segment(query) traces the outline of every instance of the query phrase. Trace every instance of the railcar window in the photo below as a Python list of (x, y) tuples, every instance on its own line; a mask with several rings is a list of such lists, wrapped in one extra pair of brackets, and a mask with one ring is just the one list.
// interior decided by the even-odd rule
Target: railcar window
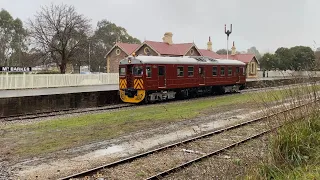
[(231, 76), (232, 74), (232, 67), (228, 67), (228, 76)]
[(239, 67), (236, 67), (236, 75), (239, 75), (240, 72)]
[(199, 73), (200, 75), (204, 75), (204, 67), (199, 67)]
[(119, 67), (119, 75), (121, 76), (125, 76), (126, 74), (126, 68), (125, 67), (121, 67), (120, 69)]
[(136, 76), (142, 76), (143, 74), (143, 67), (141, 66), (134, 66), (133, 71), (133, 75)]
[(150, 66), (147, 66), (146, 69), (146, 75), (147, 77), (151, 77), (152, 75), (152, 70)]
[(247, 68), (243, 67), (242, 68), (243, 72), (242, 70), (244, 76), (245, 74), (246, 76), (246, 69)]
[(183, 67), (177, 67), (177, 76), (183, 76)]
[(225, 75), (225, 69), (226, 68), (222, 67), (220, 69), (220, 75), (223, 76)]
[(194, 74), (194, 67), (190, 66), (188, 68), (188, 76), (193, 76)]
[(217, 67), (213, 67), (212, 71), (212, 75), (215, 76), (217, 76)]

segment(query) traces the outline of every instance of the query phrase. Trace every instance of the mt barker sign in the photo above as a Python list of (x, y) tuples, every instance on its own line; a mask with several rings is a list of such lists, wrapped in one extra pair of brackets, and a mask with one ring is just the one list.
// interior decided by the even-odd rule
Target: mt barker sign
[(32, 68), (30, 67), (0, 67), (0, 72), (31, 72), (32, 70)]

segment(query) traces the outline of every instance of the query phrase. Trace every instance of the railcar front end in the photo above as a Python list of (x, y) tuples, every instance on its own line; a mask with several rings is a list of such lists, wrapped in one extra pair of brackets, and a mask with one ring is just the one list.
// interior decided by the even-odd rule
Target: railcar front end
[(129, 57), (126, 61), (119, 65), (119, 89), (120, 97), (123, 102), (130, 103), (138, 103), (142, 102), (145, 98), (146, 94), (144, 83), (143, 74), (143, 64), (141, 64), (137, 62), (133, 59)]

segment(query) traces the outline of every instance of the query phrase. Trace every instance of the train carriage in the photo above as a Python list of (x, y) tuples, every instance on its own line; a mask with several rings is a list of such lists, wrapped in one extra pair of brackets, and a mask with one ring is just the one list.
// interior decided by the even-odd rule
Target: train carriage
[(243, 62), (235, 60), (223, 60), (200, 56), (194, 57), (173, 57), (151, 56), (130, 56), (120, 61), (119, 70), (119, 85), (120, 97), (123, 102), (132, 103), (149, 102), (160, 101), (168, 99), (173, 99), (177, 97), (184, 97), (195, 96), (202, 93), (214, 93), (237, 92), (244, 88), (246, 80), (245, 69), (246, 65)]

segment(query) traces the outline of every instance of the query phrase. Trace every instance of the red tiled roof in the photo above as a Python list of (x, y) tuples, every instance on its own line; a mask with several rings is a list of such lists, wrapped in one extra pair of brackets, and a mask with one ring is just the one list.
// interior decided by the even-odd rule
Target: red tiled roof
[(118, 43), (115, 45), (117, 45), (124, 51), (129, 55), (131, 55), (134, 51), (135, 50), (140, 46), (139, 44), (135, 44), (123, 43)]
[(217, 59), (221, 58), (222, 57), (218, 54), (212, 51), (204, 49), (199, 49), (200, 52), (202, 56), (205, 56)]
[(170, 45), (170, 44), (164, 42), (146, 41), (145, 40), (145, 44), (146, 44), (152, 48), (160, 54), (163, 55), (180, 55), (182, 56), (186, 54), (194, 44), (193, 43), (189, 43), (173, 44)]
[[(248, 63), (256, 56), (253, 54), (237, 54), (235, 55), (230, 55), (229, 54), (228, 59), (238, 60), (247, 64)], [(220, 55), (220, 58), (223, 59), (227, 59), (227, 55)]]

